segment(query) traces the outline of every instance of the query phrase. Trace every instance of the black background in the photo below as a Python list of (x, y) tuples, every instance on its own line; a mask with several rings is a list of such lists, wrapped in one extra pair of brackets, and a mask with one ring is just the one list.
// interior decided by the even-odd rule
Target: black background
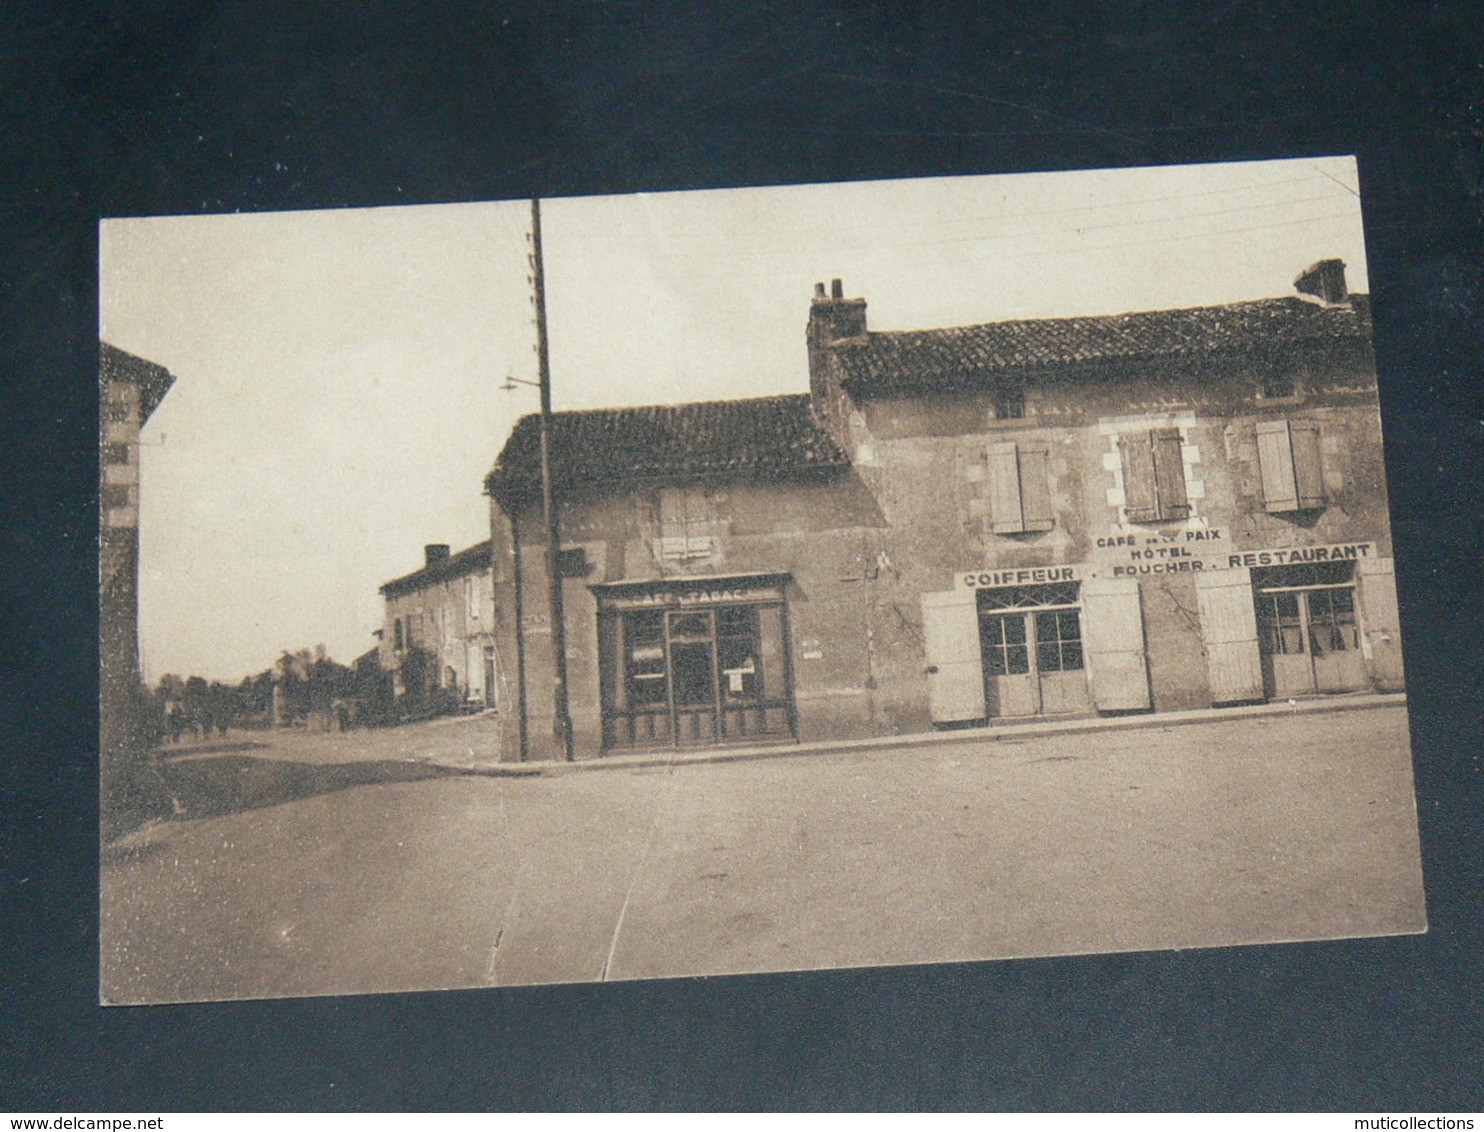
[[(3, 766), (3, 988), (0, 993), (0, 1110), (202, 1110), (362, 1108), (960, 1108), (1472, 1110), (1484, 1107), (1480, 753), (1481, 507), (1481, 78), (1477, 4), (1118, 3), (964, 6), (796, 1), (735, 6), (665, 3), (471, 5), (467, 3), (16, 5), (0, 32), (5, 400)], [(1411, 701), (1431, 932), (1423, 937), (1019, 962), (614, 985), (110, 1010), (96, 1003), (96, 223), (100, 216), (291, 209), (1341, 154), (1359, 155)]]

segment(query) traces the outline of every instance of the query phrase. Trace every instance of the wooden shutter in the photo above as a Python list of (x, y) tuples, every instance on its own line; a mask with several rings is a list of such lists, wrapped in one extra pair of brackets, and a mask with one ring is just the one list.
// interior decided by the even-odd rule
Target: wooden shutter
[(1196, 573), (1195, 581), (1213, 701), (1218, 704), (1263, 698), (1264, 692), (1254, 603), (1249, 569), (1245, 567)]
[(1133, 578), (1088, 579), (1082, 586), (1084, 617), (1083, 633), (1094, 705), (1101, 710), (1132, 710), (1148, 708), (1151, 704), (1145, 654), (1145, 644), (1138, 582)]
[(986, 714), (976, 592), (966, 588), (925, 594), (921, 596), (931, 718), (934, 723), (965, 722), (984, 719)]
[(997, 534), (1018, 533), (1024, 530), (1018, 452), (1014, 441), (991, 444), (987, 454), (991, 531)]
[(1152, 521), (1159, 518), (1152, 438), (1149, 432), (1141, 432), (1120, 438), (1124, 478), (1125, 508), (1129, 521)]
[(1043, 531), (1052, 529), (1054, 521), (1049, 490), (1049, 451), (1045, 444), (1021, 444), (1018, 448), (1020, 489), (1024, 531)]
[(1299, 509), (1299, 498), (1288, 421), (1266, 421), (1256, 424), (1258, 453), (1265, 509), (1270, 513), (1292, 512)]
[(1290, 421), (1289, 426), (1291, 448), (1297, 492), (1297, 505), (1300, 510), (1320, 509), (1326, 502), (1320, 452), (1320, 433), (1318, 423), (1311, 421)]
[(1181, 435), (1178, 428), (1164, 428), (1151, 431), (1151, 440), (1155, 474), (1158, 514), (1159, 519), (1186, 518), (1190, 512), (1185, 482)]
[(1257, 423), (1258, 454), (1266, 510), (1272, 514), (1322, 508), (1326, 503), (1320, 449), (1320, 431), (1317, 423), (1310, 421), (1270, 421)]
[(1390, 558), (1360, 559), (1357, 563), (1357, 576), (1362, 617), (1364, 656), (1370, 666), (1372, 681), (1378, 690), (1401, 690), (1404, 686), (1404, 673), (1400, 638), (1398, 602), (1394, 582), (1394, 560)]
[(661, 558), (679, 560), (706, 556), (712, 549), (712, 539), (705, 532), (709, 524), (710, 509), (708, 497), (702, 488), (670, 489), (666, 488), (659, 491), (660, 545)]

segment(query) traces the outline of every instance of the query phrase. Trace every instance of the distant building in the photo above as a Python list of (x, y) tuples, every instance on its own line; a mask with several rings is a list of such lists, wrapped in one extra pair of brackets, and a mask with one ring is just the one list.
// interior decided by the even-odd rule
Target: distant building
[[(891, 332), (868, 330), (865, 301), (817, 287), (808, 322), (809, 395), (553, 415), (554, 481), (561, 508), (571, 710), (580, 751), (876, 736), (1044, 717), (1177, 710), (1305, 695), (1402, 688), (1403, 680), (1368, 300), (1347, 293), (1343, 263), (1327, 259), (1299, 276), (1295, 295), (1225, 306)], [(549, 756), (552, 681), (536, 417), (520, 421), (489, 476), (496, 603), (518, 613), (497, 626), (502, 655), (524, 649), (533, 750)]]
[(101, 792), (105, 832), (115, 832), (127, 823), (156, 811), (167, 801), (150, 765), (149, 750), (153, 738), (143, 713), (138, 638), (138, 595), (140, 431), (175, 380), (166, 368), (101, 342), (100, 347), (100, 488), (99, 492), (100, 610), (100, 740)]
[[(500, 671), (496, 660), (495, 617), (490, 564), (491, 543), (484, 542), (453, 555), (446, 543), (425, 546), (425, 567), (380, 586), (385, 602), (385, 619), (376, 650), (383, 668), (395, 674), (397, 696), (441, 694), (466, 707), (498, 707), (500, 703)], [(408, 686), (408, 673), (415, 671), (416, 688)]]

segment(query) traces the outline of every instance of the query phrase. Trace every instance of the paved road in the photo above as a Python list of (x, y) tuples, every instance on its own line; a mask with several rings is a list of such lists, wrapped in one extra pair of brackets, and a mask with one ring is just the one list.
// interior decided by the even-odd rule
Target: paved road
[(433, 724), (365, 737), (273, 737), (275, 745), (180, 759), (175, 769), (187, 816), (143, 830), (104, 853), (102, 980), (105, 1000), (124, 1003), (444, 988), (948, 961), (1421, 931), (1424, 911), (1404, 708), (1389, 707), (1116, 732), (991, 739), (973, 743), (670, 767), (587, 769), (552, 777), (494, 779), (390, 757), (399, 749), (426, 757), (440, 745), (475, 745), (487, 722)]

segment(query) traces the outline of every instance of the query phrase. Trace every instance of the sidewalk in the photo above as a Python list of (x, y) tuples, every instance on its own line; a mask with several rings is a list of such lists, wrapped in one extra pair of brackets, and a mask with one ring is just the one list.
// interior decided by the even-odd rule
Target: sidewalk
[(1002, 738), (1166, 728), (1239, 719), (1373, 709), (1406, 705), (1406, 693), (1351, 693), (1284, 702), (1137, 715), (1007, 723), (958, 730), (812, 742), (651, 751), (636, 754), (580, 757), (577, 762), (541, 761), (521, 764), (499, 762), (496, 758), (476, 756), (471, 749), (468, 757), (434, 755), (416, 760), (460, 771), (493, 776), (559, 775), (575, 772), (718, 763), (879, 750), (993, 743)]

